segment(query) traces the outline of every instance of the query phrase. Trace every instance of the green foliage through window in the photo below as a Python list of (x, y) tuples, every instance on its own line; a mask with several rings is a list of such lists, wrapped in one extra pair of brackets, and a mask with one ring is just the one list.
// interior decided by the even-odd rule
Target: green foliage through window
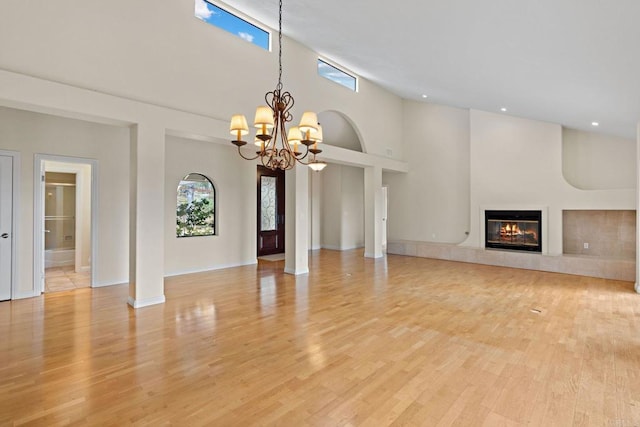
[(212, 183), (206, 176), (195, 173), (191, 173), (183, 178), (177, 189), (176, 232), (177, 237), (204, 236), (215, 235), (215, 189)]

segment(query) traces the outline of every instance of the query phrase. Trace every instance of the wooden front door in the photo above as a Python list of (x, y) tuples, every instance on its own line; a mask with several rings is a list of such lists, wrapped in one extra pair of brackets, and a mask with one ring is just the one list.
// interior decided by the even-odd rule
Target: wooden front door
[(280, 170), (273, 171), (262, 166), (258, 166), (257, 175), (257, 255), (259, 256), (281, 253), (285, 251), (284, 233), (285, 215), (285, 172)]

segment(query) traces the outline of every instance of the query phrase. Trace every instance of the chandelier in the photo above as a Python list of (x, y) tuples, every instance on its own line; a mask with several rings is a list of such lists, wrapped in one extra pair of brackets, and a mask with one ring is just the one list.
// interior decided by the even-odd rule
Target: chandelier
[(246, 160), (253, 160), (260, 158), (262, 165), (272, 170), (288, 170), (293, 168), (297, 162), (308, 166), (315, 171), (321, 171), (327, 164), (323, 161), (316, 159), (316, 155), (323, 151), (317, 148), (318, 143), (322, 142), (322, 127), (318, 122), (316, 113), (307, 111), (303, 114), (299, 125), (290, 127), (288, 133), (284, 125), (293, 120), (291, 110), (294, 104), (294, 97), (287, 91), (283, 92), (282, 77), (282, 0), (279, 0), (279, 28), (278, 32), (279, 64), (278, 82), (275, 90), (266, 93), (265, 99), (267, 106), (259, 106), (256, 110), (254, 125), (256, 129), (255, 142), (257, 149), (255, 157), (245, 156), (240, 149), (248, 143), (241, 138), (249, 133), (249, 129), (245, 115), (233, 115), (230, 124), (230, 133), (237, 138), (230, 142), (237, 146), (239, 155)]

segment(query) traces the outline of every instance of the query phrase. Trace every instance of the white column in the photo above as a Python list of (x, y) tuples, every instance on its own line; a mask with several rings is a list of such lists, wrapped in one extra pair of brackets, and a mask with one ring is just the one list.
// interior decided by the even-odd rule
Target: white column
[(636, 156), (637, 179), (636, 188), (636, 276), (635, 289), (637, 293), (640, 293), (640, 121), (637, 126), (637, 133)]
[(292, 170), (286, 172), (285, 181), (286, 192), (285, 227), (285, 273), (297, 275), (308, 273), (308, 249), (309, 215), (308, 207), (309, 169), (307, 166), (297, 164)]
[(139, 124), (131, 127), (130, 164), (130, 213), (129, 294), (128, 303), (135, 308), (164, 303), (164, 178), (165, 166), (165, 131), (164, 127), (145, 124)]
[(364, 220), (365, 224), (365, 257), (372, 258), (379, 258), (383, 256), (382, 247), (383, 210), (382, 181), (382, 168), (377, 167), (369, 167), (365, 168), (364, 179), (364, 188), (365, 216)]

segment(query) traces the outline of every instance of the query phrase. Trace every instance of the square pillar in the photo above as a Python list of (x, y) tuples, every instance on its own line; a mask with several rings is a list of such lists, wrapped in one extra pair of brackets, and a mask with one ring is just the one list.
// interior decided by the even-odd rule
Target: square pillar
[(128, 303), (135, 308), (164, 303), (164, 209), (165, 153), (165, 127), (139, 124), (131, 127), (130, 162), (130, 200), (129, 289)]
[(309, 271), (308, 267), (309, 207), (308, 191), (309, 187), (309, 170), (308, 166), (297, 164), (294, 168), (286, 172), (285, 179), (285, 191), (286, 195), (285, 206), (285, 273), (296, 275), (307, 274)]
[(382, 249), (382, 231), (384, 214), (383, 209), (382, 171), (381, 167), (365, 167), (364, 176), (364, 200), (365, 245), (365, 257), (370, 258), (379, 258), (384, 256)]

